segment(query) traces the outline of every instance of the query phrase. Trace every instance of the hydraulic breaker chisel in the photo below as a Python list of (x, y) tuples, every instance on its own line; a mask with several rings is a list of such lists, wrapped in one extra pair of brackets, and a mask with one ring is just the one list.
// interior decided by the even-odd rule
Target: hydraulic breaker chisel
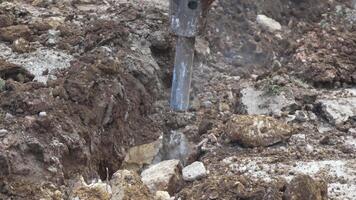
[(200, 32), (204, 26), (205, 22), (205, 17), (209, 6), (212, 2), (212, 0), (170, 0), (170, 12), (171, 28), (173, 32), (177, 37), (176, 49), (173, 76), (171, 96), (171, 100), (170, 104), (172, 109), (176, 111), (186, 111), (189, 107), (190, 89), (191, 83), (192, 69), (194, 61), (194, 54), (195, 38)]

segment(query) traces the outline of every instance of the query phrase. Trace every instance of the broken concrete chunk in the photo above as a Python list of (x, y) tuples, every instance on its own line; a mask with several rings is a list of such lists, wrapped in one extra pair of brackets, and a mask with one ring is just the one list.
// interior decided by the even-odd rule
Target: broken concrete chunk
[(240, 144), (245, 147), (267, 147), (286, 140), (293, 134), (293, 128), (287, 124), (279, 121), (272, 117), (261, 115), (234, 115), (228, 122), (226, 127), (226, 131), (227, 137), (230, 142), (235, 142)]
[(146, 165), (150, 165), (155, 157), (158, 153), (161, 145), (161, 140), (159, 140), (154, 142), (133, 147), (129, 149), (124, 160), (123, 167), (126, 169), (128, 169), (136, 171), (140, 169)]
[(256, 22), (263, 28), (271, 32), (278, 31), (282, 29), (282, 27), (280, 23), (275, 20), (264, 15), (257, 15), (257, 17)]
[(201, 178), (206, 176), (207, 174), (206, 168), (205, 167), (203, 163), (198, 161), (196, 162), (195, 162), (190, 165), (185, 167), (182, 172), (183, 174), (183, 179), (186, 181), (193, 181)]
[(143, 181), (145, 185), (147, 185), (151, 192), (154, 193), (159, 190), (163, 191), (167, 191), (171, 194), (173, 194), (179, 190), (182, 184), (181, 165), (179, 160), (167, 160), (151, 166), (147, 169), (145, 170), (141, 173), (142, 181)]
[(84, 181), (83, 177), (80, 177), (80, 179), (74, 186), (72, 192), (70, 196), (71, 197), (70, 199), (90, 200), (110, 200), (111, 196), (111, 189), (110, 185), (107, 184), (102, 182), (93, 183), (89, 185)]
[(117, 200), (150, 200), (153, 198), (149, 191), (149, 190), (146, 185), (143, 184), (140, 177), (137, 173), (131, 171), (125, 170), (118, 170), (113, 176), (111, 181), (112, 195), (112, 199)]
[(325, 183), (313, 180), (310, 176), (306, 175), (299, 175), (293, 179), (287, 187), (286, 191), (285, 191), (283, 199), (288, 200), (326, 200), (328, 199), (327, 190), (327, 184)]

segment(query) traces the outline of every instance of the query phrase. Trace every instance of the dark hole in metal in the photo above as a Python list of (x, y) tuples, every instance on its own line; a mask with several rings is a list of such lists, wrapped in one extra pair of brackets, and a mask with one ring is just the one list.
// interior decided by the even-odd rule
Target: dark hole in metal
[(193, 9), (191, 10), (196, 10), (198, 7), (198, 2), (193, 0), (191, 1), (189, 1), (188, 4), (188, 8)]

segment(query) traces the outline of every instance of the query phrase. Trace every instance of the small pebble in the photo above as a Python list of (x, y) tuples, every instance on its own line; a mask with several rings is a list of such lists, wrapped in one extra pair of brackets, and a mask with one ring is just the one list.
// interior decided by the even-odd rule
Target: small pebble
[(0, 136), (3, 136), (7, 134), (8, 132), (8, 130), (4, 129), (0, 129)]
[(45, 112), (40, 112), (39, 115), (41, 117), (46, 117), (47, 115), (47, 113)]
[(5, 120), (12, 119), (13, 117), (13, 115), (9, 113), (6, 113), (5, 116)]

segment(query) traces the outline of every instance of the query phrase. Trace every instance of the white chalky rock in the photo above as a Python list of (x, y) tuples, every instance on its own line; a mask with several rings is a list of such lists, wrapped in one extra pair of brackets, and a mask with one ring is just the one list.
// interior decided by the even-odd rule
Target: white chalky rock
[(181, 170), (181, 165), (179, 160), (166, 160), (151, 166), (147, 169), (142, 172), (141, 175), (143, 183), (149, 188), (152, 193), (154, 193), (157, 191), (167, 191), (171, 194), (175, 193), (179, 188), (182, 181)]
[(46, 117), (47, 115), (47, 113), (45, 112), (40, 112), (39, 115), (41, 117)]
[(257, 19), (256, 20), (259, 25), (263, 27), (261, 28), (267, 29), (267, 30), (272, 32), (281, 30), (282, 28), (281, 24), (275, 20), (264, 15), (257, 15)]
[(8, 130), (4, 129), (0, 129), (0, 136), (5, 135), (8, 133)]
[(185, 167), (183, 170), (183, 179), (186, 181), (193, 181), (201, 178), (206, 176), (207, 174), (206, 168), (202, 162), (195, 162), (190, 165)]
[(171, 198), (168, 192), (166, 191), (157, 191), (155, 194), (155, 195), (154, 199), (157, 200), (170, 200)]

